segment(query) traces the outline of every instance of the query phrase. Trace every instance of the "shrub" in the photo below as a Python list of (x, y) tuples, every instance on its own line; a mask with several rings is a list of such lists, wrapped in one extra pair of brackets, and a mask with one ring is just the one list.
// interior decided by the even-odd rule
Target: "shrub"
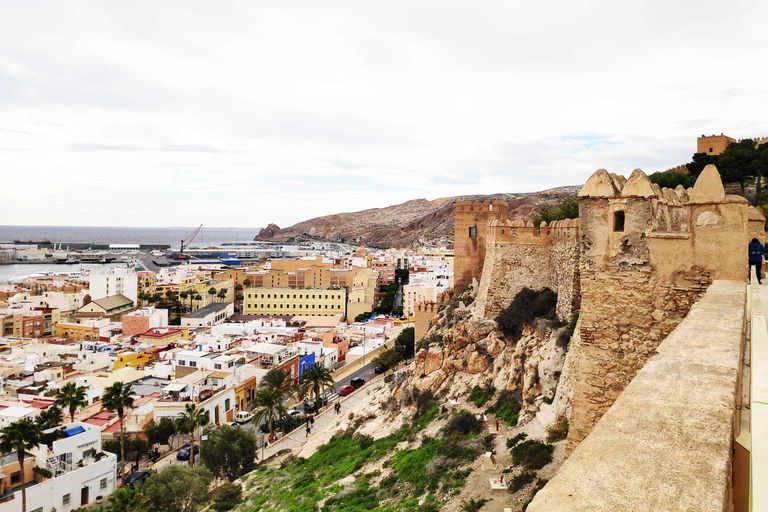
[(508, 487), (508, 491), (512, 493), (516, 493), (532, 482), (533, 482), (536, 477), (535, 472), (531, 471), (523, 471), (522, 473), (512, 478)]
[(477, 500), (471, 499), (462, 503), (462, 510), (465, 512), (478, 512), (482, 508), (484, 504), (490, 500), (484, 499)]
[(476, 385), (472, 390), (469, 399), (472, 402), (478, 407), (481, 407), (487, 403), (493, 396), (495, 389), (492, 385), (485, 388), (482, 388)]
[(224, 512), (232, 509), (242, 501), (242, 489), (240, 485), (236, 484), (226, 484), (215, 491), (211, 508), (218, 512)]
[(525, 287), (516, 294), (511, 304), (505, 309), (500, 312), (496, 319), (500, 331), (506, 336), (517, 339), (521, 336), (523, 325), (527, 324), (539, 317), (548, 317), (553, 316), (554, 310), (557, 304), (557, 295), (551, 290), (547, 288), (537, 291)]
[(517, 394), (509, 390), (504, 390), (499, 395), (495, 403), (487, 409), (487, 412), (495, 414), (497, 418), (502, 419), (510, 425), (515, 425), (518, 420), (521, 405), (521, 401)]
[(514, 463), (522, 465), (529, 469), (541, 469), (552, 461), (552, 455), (554, 448), (552, 445), (547, 444), (534, 440), (526, 440), (513, 447), (510, 451)]
[(515, 436), (515, 437), (508, 439), (507, 438), (506, 445), (508, 449), (510, 449), (517, 445), (520, 442), (526, 439), (528, 434), (524, 433), (520, 433)]
[(356, 437), (359, 443), (361, 449), (365, 450), (374, 444), (374, 441), (372, 437), (368, 435), (361, 435)]
[(465, 436), (468, 434), (479, 434), (483, 425), (482, 421), (476, 418), (474, 414), (466, 410), (462, 410), (453, 416), (448, 422), (444, 428), (444, 435), (449, 436), (456, 434), (461, 436)]
[(486, 450), (491, 451), (493, 450), (496, 434), (491, 433), (484, 436), (483, 440)]
[(417, 415), (422, 415), (429, 409), (436, 405), (436, 400), (434, 396), (431, 391), (427, 390), (420, 393), (415, 397), (415, 402), (417, 409)]
[(569, 429), (569, 423), (567, 418), (561, 417), (556, 423), (549, 427), (547, 434), (547, 443), (553, 443), (564, 439), (567, 437)]

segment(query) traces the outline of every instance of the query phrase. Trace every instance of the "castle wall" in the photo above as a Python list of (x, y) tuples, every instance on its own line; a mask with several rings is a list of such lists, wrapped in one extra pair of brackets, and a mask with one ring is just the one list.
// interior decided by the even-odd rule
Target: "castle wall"
[[(455, 206), (454, 261), (454, 288), (457, 293), (461, 293), (471, 284), (473, 279), (480, 279), (486, 252), (486, 238), (488, 222), (494, 219), (506, 220), (508, 212), (508, 204), (502, 201), (470, 202), (459, 201)], [(470, 236), (472, 228), (475, 236)]]
[(540, 230), (536, 229), (529, 223), (517, 220), (504, 222), (490, 221), (488, 228), (488, 246), (477, 296), (475, 308), (486, 318), (494, 319), (498, 313), (509, 305), (519, 291), (525, 287), (536, 290), (548, 287), (558, 294), (557, 315), (560, 320), (569, 320), (578, 309), (580, 301), (579, 268), (580, 253), (578, 241), (578, 220), (556, 221), (551, 227), (543, 223)]
[(424, 337), (431, 326), (437, 312), (438, 305), (434, 303), (420, 303), (416, 305), (414, 314), (415, 320), (415, 340), (418, 341), (424, 338)]
[[(638, 169), (625, 184), (604, 171), (597, 171), (580, 192), (580, 218), (582, 239), (580, 341), (577, 347), (574, 394), (568, 441), (569, 451), (584, 439), (665, 338), (683, 319), (714, 279), (746, 280), (747, 203), (744, 199), (725, 195), (719, 175), (713, 165), (707, 167), (691, 191), (659, 189)], [(616, 223), (620, 216), (623, 226)]]

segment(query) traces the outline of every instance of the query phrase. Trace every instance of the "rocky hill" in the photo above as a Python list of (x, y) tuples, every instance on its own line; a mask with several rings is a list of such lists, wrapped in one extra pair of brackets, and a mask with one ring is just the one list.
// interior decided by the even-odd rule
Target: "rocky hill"
[(438, 241), (453, 236), (454, 227), (453, 206), (459, 200), (502, 200), (509, 204), (510, 215), (514, 217), (529, 217), (543, 206), (554, 207), (565, 199), (576, 197), (580, 186), (567, 186), (534, 193), (518, 194), (471, 195), (441, 198), (433, 200), (417, 199), (384, 208), (376, 208), (356, 212), (342, 213), (310, 219), (282, 229), (272, 223), (260, 232), (256, 240), (283, 242), (309, 240), (340, 241), (348, 243), (362, 243), (377, 247), (402, 247)]

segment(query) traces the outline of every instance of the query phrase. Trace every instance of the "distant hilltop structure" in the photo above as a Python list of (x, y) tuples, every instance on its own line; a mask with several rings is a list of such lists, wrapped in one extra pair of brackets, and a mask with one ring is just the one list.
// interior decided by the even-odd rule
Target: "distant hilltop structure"
[[(732, 143), (739, 142), (745, 139), (735, 139), (721, 133), (720, 135), (714, 135), (707, 136), (702, 134), (701, 136), (697, 138), (697, 153), (705, 153), (713, 155), (718, 155), (724, 152), (727, 146)], [(768, 142), (768, 137), (756, 137), (751, 139), (758, 145)]]

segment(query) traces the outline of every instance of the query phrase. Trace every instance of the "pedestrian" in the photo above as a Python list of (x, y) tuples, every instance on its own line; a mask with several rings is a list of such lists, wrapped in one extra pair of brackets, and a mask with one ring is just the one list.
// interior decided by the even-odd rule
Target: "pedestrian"
[(756, 267), (756, 271), (758, 283), (762, 285), (762, 260), (765, 253), (765, 247), (761, 244), (757, 238), (753, 238), (748, 246), (748, 256), (750, 271), (749, 280), (751, 283), (751, 270), (754, 265)]
[(498, 433), (499, 429), (499, 421), (498, 417), (495, 421), (496, 430)]
[(310, 435), (311, 431), (311, 427), (309, 426), (307, 426), (306, 429), (306, 436), (304, 437), (308, 437)]
[(502, 484), (504, 483), (504, 475), (502, 472), (499, 483)]

